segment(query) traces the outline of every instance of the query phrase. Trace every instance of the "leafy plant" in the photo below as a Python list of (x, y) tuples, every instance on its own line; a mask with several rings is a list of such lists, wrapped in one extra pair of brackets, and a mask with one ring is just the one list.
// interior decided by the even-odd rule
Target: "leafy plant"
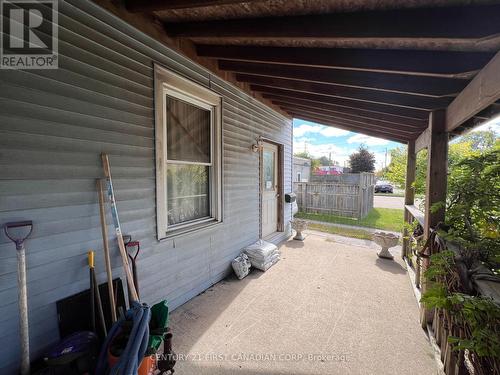
[(454, 257), (455, 255), (453, 251), (448, 250), (432, 255), (430, 259), (430, 264), (423, 275), (430, 281), (436, 283), (442, 283), (444, 279), (452, 273), (453, 273), (455, 265)]
[[(450, 143), (448, 154), (448, 169), (451, 174), (455, 165), (462, 160), (468, 158), (472, 155), (482, 153), (492, 149), (495, 145), (496, 133), (490, 129), (489, 130), (470, 133), (465, 135)], [(400, 188), (404, 188), (405, 184), (407, 159), (407, 150), (405, 146), (390, 150), (391, 162), (384, 172), (383, 178), (388, 180)], [(416, 177), (414, 185), (415, 194), (425, 194), (425, 185), (427, 166), (427, 151), (425, 149), (417, 153), (416, 160)]]
[[(498, 141), (494, 147), (484, 151), (485, 142), (476, 142), (476, 149), (469, 147), (466, 157), (453, 160), (448, 177), (448, 190), (446, 204), (446, 223), (447, 231), (438, 231), (439, 236), (458, 245), (460, 252), (444, 251), (431, 256), (429, 266), (424, 274), (430, 286), (420, 300), (429, 308), (441, 309), (450, 328), (448, 340), (454, 350), (468, 350), (475, 367), (483, 369), (477, 373), (500, 373), (500, 306), (491, 299), (481, 296), (465, 294), (466, 287), (460, 283), (458, 262), (469, 269), (474, 265), (481, 262), (498, 274), (500, 258), (500, 145)], [(432, 206), (432, 210), (443, 208), (444, 202)]]
[(498, 270), (500, 262), (500, 142), (494, 148), (481, 154), (475, 154), (457, 163), (450, 174), (448, 180), (448, 192), (446, 212), (446, 221), (450, 228), (447, 235), (449, 239), (459, 243), (464, 249), (468, 249), (471, 256), (485, 262), (491, 270)]
[(492, 299), (479, 296), (468, 295), (460, 292), (454, 291), (455, 287), (449, 285), (455, 275), (455, 254), (451, 251), (445, 251), (431, 256), (431, 262), (425, 273), (425, 277), (431, 284), (422, 297), (421, 302), (428, 308), (436, 308), (445, 310), (453, 317), (455, 322), (459, 322), (466, 334), (465, 337), (448, 336), (448, 339), (454, 350), (468, 350), (480, 357), (488, 357), (500, 360), (500, 308)]
[(472, 296), (459, 293), (454, 293), (447, 298), (455, 315), (467, 324), (470, 335), (467, 339), (452, 336), (447, 340), (453, 344), (453, 348), (456, 350), (468, 349), (481, 357), (485, 356), (500, 359), (500, 308), (490, 298)]

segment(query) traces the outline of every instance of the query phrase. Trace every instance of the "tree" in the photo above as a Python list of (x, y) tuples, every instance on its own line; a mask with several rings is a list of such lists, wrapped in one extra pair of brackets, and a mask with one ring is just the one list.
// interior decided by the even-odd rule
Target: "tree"
[[(399, 188), (404, 188), (406, 180), (407, 150), (407, 146), (403, 146), (390, 150), (391, 158), (391, 162), (385, 172), (383, 177), (394, 184)], [(425, 189), (427, 161), (427, 150), (423, 150), (417, 153), (416, 164), (416, 177), (414, 186), (416, 194), (423, 194)]]
[(349, 158), (350, 166), (352, 170), (352, 173), (369, 172), (374, 172), (375, 168), (375, 155), (369, 152), (365, 145), (361, 145), (358, 150), (350, 155)]
[(487, 130), (481, 131), (471, 132), (465, 135), (460, 139), (459, 143), (466, 142), (471, 142), (471, 148), (476, 151), (480, 151), (490, 149), (495, 145), (496, 134), (491, 128)]
[(321, 165), (318, 159), (310, 159), (311, 161), (311, 169), (312, 171), (316, 171), (320, 166)]
[(311, 155), (306, 151), (301, 151), (303, 152), (298, 152), (294, 153), (294, 156), (307, 159), (311, 159), (313, 158), (312, 155)]
[(321, 166), (319, 159), (312, 158), (314, 157), (306, 151), (303, 151), (301, 152), (294, 153), (294, 156), (306, 159), (309, 159), (311, 163), (311, 170), (314, 171), (319, 168), (320, 164)]
[(320, 164), (320, 165), (325, 166), (330, 166), (331, 162), (329, 158), (325, 156), (321, 156), (318, 160)]
[[(448, 168), (450, 175), (456, 166), (464, 159), (473, 157), (490, 150), (494, 147), (496, 136), (493, 130), (483, 131), (472, 132), (450, 143), (448, 153)], [(384, 174), (384, 178), (401, 188), (405, 187), (407, 152), (406, 145), (392, 150), (391, 151), (391, 162)], [(425, 187), (427, 164), (427, 151), (425, 149), (417, 153), (416, 164), (416, 177), (414, 185), (416, 194), (425, 194)]]

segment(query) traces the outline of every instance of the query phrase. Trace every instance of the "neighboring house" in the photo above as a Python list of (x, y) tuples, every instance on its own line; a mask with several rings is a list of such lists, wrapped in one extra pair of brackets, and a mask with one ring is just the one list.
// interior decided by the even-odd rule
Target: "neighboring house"
[[(291, 204), (284, 202), (284, 194), (292, 190), (292, 121), (195, 63), (89, 1), (72, 0), (59, 3), (59, 70), (0, 70), (1, 124), (0, 132), (2, 175), (0, 182), (0, 223), (19, 220), (33, 220), (35, 230), (26, 244), (31, 351), (35, 359), (48, 345), (58, 340), (56, 301), (88, 289), (87, 250), (95, 249), (99, 283), (106, 281), (95, 179), (104, 177), (99, 154), (106, 151), (109, 155), (122, 229), (142, 244), (137, 266), (141, 299), (151, 304), (166, 298), (171, 308), (177, 307), (228, 275), (231, 261), (244, 247), (263, 237), (277, 244), (290, 236)], [(0, 374), (13, 373), (19, 362), (16, 247), (2, 235), (0, 239), (0, 348)], [(123, 275), (113, 233), (109, 228), (114, 276)]]
[(294, 182), (308, 182), (310, 178), (311, 174), (311, 161), (310, 159), (293, 156), (293, 170), (292, 174)]

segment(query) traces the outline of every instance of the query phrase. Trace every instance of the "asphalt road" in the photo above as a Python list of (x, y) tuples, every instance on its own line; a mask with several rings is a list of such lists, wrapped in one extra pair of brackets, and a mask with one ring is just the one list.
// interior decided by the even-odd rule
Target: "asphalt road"
[(404, 197), (391, 196), (390, 194), (387, 194), (387, 196), (382, 196), (378, 195), (374, 196), (374, 207), (379, 208), (390, 208), (403, 209), (404, 207)]

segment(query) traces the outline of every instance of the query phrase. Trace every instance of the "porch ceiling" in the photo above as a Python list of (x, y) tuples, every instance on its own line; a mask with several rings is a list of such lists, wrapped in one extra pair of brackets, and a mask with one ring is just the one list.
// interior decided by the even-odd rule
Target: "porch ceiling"
[[(198, 57), (214, 60), (219, 71), (227, 72), (257, 95), (292, 116), (379, 137), (405, 142), (416, 138), (428, 125), (428, 115), (432, 110), (447, 108), (478, 73), (500, 51), (500, 1), (464, 1), (424, 0), (417, 1), (375, 0), (336, 1), (266, 0), (241, 1), (227, 0), (125, 0), (128, 12), (153, 17), (161, 23), (167, 35), (177, 40), (191, 42)], [(499, 102), (488, 105), (453, 131), (460, 132), (463, 128), (483, 121), (499, 111)]]

